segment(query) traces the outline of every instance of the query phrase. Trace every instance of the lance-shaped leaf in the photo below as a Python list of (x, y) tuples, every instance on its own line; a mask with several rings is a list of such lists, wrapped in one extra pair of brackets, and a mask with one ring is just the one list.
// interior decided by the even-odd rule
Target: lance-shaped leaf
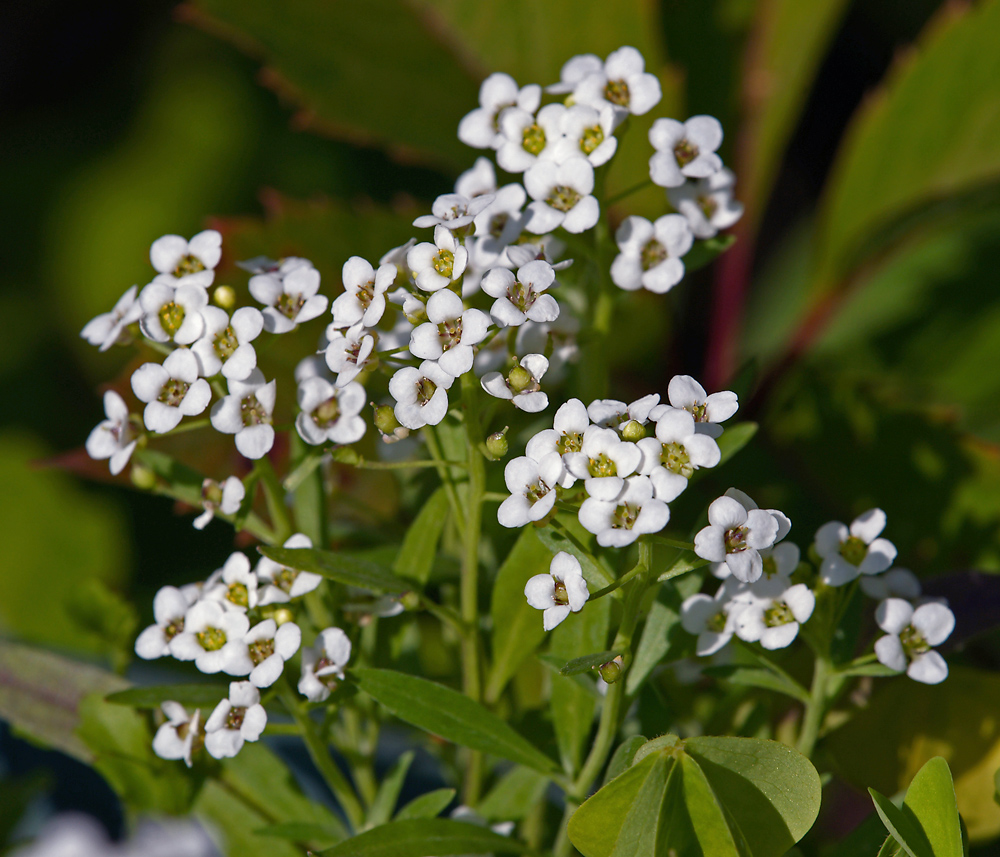
[(379, 563), (347, 554), (307, 548), (284, 548), (269, 546), (262, 546), (257, 549), (264, 555), (283, 566), (300, 571), (311, 572), (343, 584), (380, 594), (398, 594), (413, 590), (413, 584), (394, 575)]
[(409, 802), (399, 810), (395, 817), (396, 821), (436, 817), (451, 803), (455, 796), (456, 790), (452, 788), (442, 788), (421, 795)]
[(424, 586), (430, 577), (438, 545), (450, 509), (447, 493), (443, 486), (432, 493), (408, 529), (398, 552), (393, 570), (400, 576)]
[(207, 707), (212, 709), (220, 701), (228, 697), (229, 685), (208, 683), (186, 684), (131, 688), (106, 695), (106, 702), (142, 709), (157, 709), (165, 701), (176, 701), (189, 708)]
[(565, 663), (559, 667), (559, 674), (565, 676), (570, 676), (586, 672), (595, 669), (612, 660), (622, 653), (620, 651), (609, 650), (575, 658)]
[(392, 822), (375, 828), (343, 842), (321, 853), (321, 857), (429, 857), (466, 854), (506, 853), (522, 853), (528, 850), (522, 843), (471, 823), (439, 819), (417, 819)]
[(416, 676), (385, 669), (361, 668), (352, 672), (359, 687), (401, 720), (456, 744), (496, 755), (546, 773), (557, 770), (555, 762), (535, 747), (503, 720), (475, 701), (452, 689)]

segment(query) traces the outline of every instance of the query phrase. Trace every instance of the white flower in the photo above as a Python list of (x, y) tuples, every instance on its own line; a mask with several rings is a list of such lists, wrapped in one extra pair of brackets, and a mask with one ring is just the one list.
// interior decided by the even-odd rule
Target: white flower
[(329, 342), (325, 350), (325, 359), (330, 370), (337, 374), (336, 386), (345, 386), (351, 382), (369, 365), (373, 362), (372, 353), (374, 349), (375, 341), (374, 335), (359, 323), (345, 331), (338, 330), (334, 324), (329, 325), (326, 332)]
[(107, 418), (96, 426), (88, 436), (85, 446), (88, 455), (95, 460), (110, 459), (109, 464), (110, 472), (114, 475), (120, 473), (128, 462), (137, 444), (137, 440), (129, 422), (129, 410), (123, 398), (116, 392), (110, 390), (105, 392), (103, 401), (105, 412)]
[(349, 444), (361, 439), (366, 430), (366, 424), (359, 414), (365, 403), (366, 395), (362, 385), (354, 381), (339, 388), (321, 377), (311, 377), (299, 384), (297, 392), (298, 403), (301, 411), (296, 418), (295, 425), (300, 436), (309, 444), (317, 445), (329, 442), (340, 444)]
[[(262, 557), (255, 570), (259, 581), (263, 588), (260, 594), (260, 605), (265, 606), (274, 603), (284, 603), (308, 593), (317, 588), (323, 579), (320, 575), (285, 567), (266, 557)], [(284, 542), (283, 548), (312, 548), (312, 541), (303, 533), (295, 533)]]
[(185, 615), (193, 602), (178, 588), (171, 586), (163, 586), (154, 597), (153, 606), (155, 623), (142, 631), (135, 642), (135, 651), (138, 656), (146, 660), (159, 658), (170, 654), (170, 642), (184, 630)]
[(876, 576), (863, 576), (860, 580), (860, 587), (865, 594), (874, 599), (881, 601), (891, 597), (913, 601), (919, 598), (922, 592), (922, 588), (919, 580), (913, 572), (904, 568), (896, 567)]
[(413, 220), (413, 225), (418, 228), (426, 228), (442, 226), (454, 231), (460, 230), (472, 223), (479, 213), (493, 202), (494, 198), (492, 194), (486, 193), (480, 194), (473, 198), (469, 198), (457, 192), (438, 196), (432, 205), (432, 213), (428, 215), (423, 215)]
[(505, 267), (513, 267), (505, 251), (520, 236), (522, 229), (522, 212), (527, 196), (523, 186), (517, 183), (510, 183), (496, 191), (493, 201), (475, 217), (475, 238), (470, 247), (470, 266), (482, 270), (498, 265)]
[(150, 246), (150, 262), (159, 273), (155, 281), (176, 285), (192, 285), (205, 289), (212, 284), (214, 277), (214, 269), (220, 261), (222, 236), (217, 230), (206, 230), (196, 234), (189, 242), (179, 235), (165, 235), (158, 239)]
[(461, 246), (453, 233), (443, 226), (436, 226), (434, 233), (434, 243), (425, 242), (414, 245), (407, 253), (406, 261), (413, 274), (417, 287), (424, 291), (437, 291), (458, 280), (465, 271), (468, 261), (468, 252), (465, 247)]
[(840, 586), (853, 580), (860, 575), (872, 575), (881, 573), (891, 566), (897, 555), (896, 547), (889, 541), (879, 536), (886, 524), (886, 514), (880, 509), (874, 507), (853, 520), (849, 528), (839, 521), (831, 521), (821, 526), (816, 532), (815, 543), (817, 552), (823, 559), (820, 569), (820, 576), (829, 586)]
[(256, 460), (266, 455), (274, 443), (275, 433), (271, 423), (276, 397), (276, 381), (266, 382), (263, 373), (255, 368), (245, 380), (228, 379), (229, 394), (213, 406), (210, 416), (212, 426), (221, 433), (234, 434), (237, 451), (247, 458)]
[(101, 314), (97, 316), (85, 325), (80, 335), (92, 345), (99, 346), (99, 351), (106, 351), (117, 342), (122, 333), (127, 326), (139, 320), (142, 314), (142, 308), (136, 298), (138, 289), (137, 285), (133, 285), (121, 297), (110, 312)]
[(552, 265), (542, 260), (534, 260), (520, 267), (516, 275), (507, 269), (493, 268), (483, 277), (481, 287), (485, 293), (496, 299), (489, 313), (497, 325), (503, 327), (520, 325), (527, 320), (546, 322), (555, 320), (559, 315), (559, 305), (552, 296), (544, 293), (555, 281), (555, 272)]
[(461, 298), (450, 290), (441, 290), (431, 295), (426, 306), (427, 322), (416, 327), (411, 334), (409, 350), (415, 357), (436, 360), (443, 371), (455, 377), (460, 376), (472, 368), (474, 357), (473, 346), (485, 339), (490, 323), (489, 315), (477, 309), (466, 309)]
[(297, 652), (301, 643), (301, 629), (293, 622), (286, 622), (279, 626), (274, 619), (267, 619), (252, 627), (244, 638), (243, 643), (253, 667), (249, 674), (249, 680), (255, 687), (262, 688), (271, 686), (282, 674), (285, 662)]
[(255, 574), (251, 571), (250, 562), (246, 555), (238, 551), (231, 554), (223, 566), (211, 575), (205, 585), (204, 598), (217, 601), (226, 609), (245, 612), (258, 606), (258, 580)]
[(328, 298), (318, 294), (320, 274), (307, 260), (294, 257), (283, 261), (277, 272), (254, 275), (249, 282), (249, 290), (254, 299), (264, 305), (264, 329), (271, 333), (284, 333), (293, 330), (297, 325), (318, 317), (327, 310)]
[(540, 412), (548, 406), (548, 395), (541, 391), (539, 382), (548, 368), (549, 362), (542, 354), (528, 354), (518, 360), (518, 364), (506, 378), (499, 372), (488, 373), (481, 380), (481, 386), (488, 393), (497, 398), (511, 400), (515, 407), (529, 413)]
[(768, 510), (759, 510), (750, 500), (751, 508), (727, 493), (713, 502), (708, 511), (709, 525), (701, 530), (695, 537), (694, 547), (696, 555), (714, 562), (726, 562), (735, 579), (744, 582), (752, 582), (760, 578), (763, 572), (763, 564), (760, 551), (773, 545), (779, 537), (779, 519)]
[(738, 399), (736, 394), (730, 391), (725, 391), (707, 395), (703, 387), (692, 376), (680, 375), (672, 378), (668, 386), (668, 394), (669, 406), (663, 404), (651, 412), (651, 418), (655, 420), (661, 419), (671, 408), (688, 412), (694, 417), (696, 433), (707, 435), (714, 439), (722, 435), (723, 430), (719, 424), (735, 414), (738, 409)]
[(204, 322), (204, 333), (190, 348), (199, 360), (201, 374), (205, 377), (211, 377), (221, 372), (227, 379), (245, 380), (257, 364), (256, 351), (251, 343), (259, 336), (263, 328), (264, 320), (259, 310), (251, 307), (243, 307), (236, 310), (231, 319), (224, 310), (213, 306), (207, 306), (200, 311)]
[(887, 635), (876, 641), (874, 647), (876, 656), (882, 664), (899, 671), (905, 670), (910, 678), (926, 684), (936, 684), (948, 677), (948, 667), (942, 656), (931, 648), (944, 642), (952, 633), (955, 623), (954, 615), (948, 607), (934, 601), (914, 608), (908, 601), (897, 598), (888, 598), (876, 608), (876, 620), (879, 626)]
[(693, 416), (686, 411), (669, 409), (656, 420), (655, 437), (639, 439), (638, 445), (643, 457), (641, 472), (651, 477), (657, 498), (669, 503), (684, 491), (694, 471), (702, 467), (715, 467), (721, 459), (721, 452), (715, 441), (709, 436), (697, 433)]
[(553, 160), (562, 138), (561, 124), (567, 108), (561, 104), (549, 104), (541, 109), (536, 116), (531, 112), (515, 107), (504, 109), (499, 118), (499, 125), (503, 140), (497, 152), (497, 164), (508, 173), (522, 173), (540, 160)]
[(568, 364), (575, 363), (580, 355), (576, 336), (580, 329), (580, 321), (562, 306), (559, 317), (551, 322), (534, 322), (529, 320), (520, 326), (515, 341), (515, 353), (548, 353), (549, 367), (548, 376), (553, 384), (559, 384), (565, 377)]
[(716, 152), (723, 138), (722, 126), (714, 117), (702, 115), (693, 117), (683, 123), (673, 119), (661, 118), (655, 121), (649, 131), (649, 141), (656, 151), (649, 162), (651, 180), (660, 187), (671, 188), (682, 186), (688, 177), (698, 179), (710, 176), (722, 169), (722, 162)]
[(649, 394), (627, 405), (622, 401), (610, 399), (593, 400), (587, 408), (588, 417), (595, 424), (621, 431), (624, 425), (631, 421), (644, 426), (659, 402), (659, 394)]
[(685, 269), (680, 257), (689, 251), (693, 242), (693, 236), (685, 218), (677, 214), (667, 214), (652, 223), (644, 218), (636, 216), (626, 218), (616, 232), (615, 238), (621, 252), (614, 260), (610, 270), (612, 281), (623, 290), (636, 290), (642, 287), (652, 292), (661, 294), (667, 292), (683, 278)]
[(745, 605), (732, 599), (732, 587), (724, 585), (719, 588), (714, 597), (703, 594), (696, 594), (685, 599), (681, 606), (681, 625), (689, 633), (698, 635), (695, 652), (700, 656), (709, 656), (723, 648), (733, 636), (736, 616)]
[(205, 323), (201, 313), (208, 303), (207, 291), (194, 285), (175, 285), (154, 281), (143, 288), (139, 296), (139, 302), (142, 312), (140, 326), (144, 335), (157, 342), (172, 341), (179, 345), (189, 345), (203, 335)]
[(733, 201), (733, 187), (735, 183), (735, 175), (727, 168), (723, 168), (711, 176), (691, 182), (687, 182), (677, 188), (668, 188), (667, 193), (670, 204), (686, 218), (694, 235), (700, 239), (707, 239), (715, 236), (718, 232), (735, 224), (743, 214), (743, 204)]
[(516, 528), (544, 518), (553, 508), (556, 497), (555, 486), (563, 468), (557, 455), (551, 455), (537, 461), (527, 456), (515, 457), (506, 463), (504, 473), (505, 483), (511, 495), (502, 502), (498, 510), (498, 522), (506, 528)]
[(398, 272), (393, 264), (381, 264), (377, 271), (364, 259), (358, 256), (352, 256), (343, 265), (342, 276), (345, 292), (335, 299), (331, 308), (334, 328), (345, 328), (360, 323), (369, 328), (374, 326), (383, 316), (386, 305), (386, 291), (394, 282)]
[(540, 86), (532, 84), (519, 89), (515, 80), (509, 75), (502, 73), (494, 73), (487, 77), (481, 85), (479, 92), (479, 108), (473, 110), (461, 120), (458, 129), (458, 139), (471, 147), (483, 149), (499, 147), (503, 139), (499, 132), (499, 115), (506, 108), (515, 106), (531, 113), (538, 109), (541, 96)]
[(578, 84), (589, 75), (601, 72), (605, 66), (600, 58), (593, 54), (575, 55), (562, 66), (559, 82), (546, 87), (545, 91), (552, 94), (565, 94), (572, 93)]
[(267, 723), (266, 711), (260, 703), (260, 695), (258, 690), (250, 681), (230, 682), (229, 697), (219, 703), (205, 723), (205, 747), (209, 754), (218, 759), (234, 757), (246, 741), (254, 742), (259, 739)]
[(131, 383), (134, 392), (139, 400), (147, 403), (143, 417), (145, 426), (151, 431), (162, 433), (175, 429), (184, 416), (193, 416), (203, 412), (211, 399), (211, 388), (206, 380), (198, 377), (198, 362), (193, 353), (186, 349), (177, 349), (167, 356), (163, 364), (147, 363), (139, 367), (132, 376)]
[(487, 158), (481, 156), (476, 159), (473, 167), (463, 172), (456, 181), (454, 188), (455, 193), (470, 199), (484, 195), (492, 195), (496, 193), (497, 189), (496, 175), (492, 162)]
[(302, 650), (302, 672), (298, 687), (299, 692), (313, 702), (323, 702), (328, 698), (339, 680), (344, 678), (344, 668), (349, 662), (352, 649), (351, 642), (344, 631), (336, 627), (329, 627), (320, 632), (313, 647)]
[(560, 164), (546, 160), (539, 160), (524, 173), (525, 188), (534, 201), (526, 208), (524, 229), (532, 233), (541, 234), (551, 232), (560, 226), (570, 233), (581, 233), (593, 227), (601, 216), (598, 201), (592, 194), (594, 187), (594, 177), (593, 166), (584, 156), (573, 156)]
[(389, 381), (389, 392), (396, 401), (394, 413), (399, 423), (413, 431), (426, 425), (438, 425), (444, 418), (448, 409), (448, 398), (447, 391), (455, 380), (453, 376), (446, 372), (434, 361), (424, 360), (419, 367), (404, 367), (398, 370)]
[(203, 482), (202, 489), (202, 504), (205, 511), (194, 520), (193, 525), (196, 529), (204, 529), (218, 511), (227, 516), (237, 514), (245, 496), (245, 488), (241, 480), (234, 476), (230, 476), (221, 484), (211, 479), (206, 478)]
[(537, 609), (543, 610), (543, 627), (545, 631), (550, 631), (558, 625), (572, 612), (578, 612), (582, 609), (589, 597), (589, 591), (578, 560), (567, 552), (559, 552), (552, 559), (549, 573), (532, 576), (527, 582), (524, 591), (529, 605)]
[[(779, 577), (786, 581), (786, 585), (791, 585), (790, 578), (800, 563), (801, 553), (797, 545), (790, 542), (783, 542), (759, 551), (761, 557), (763, 570), (761, 580)], [(735, 581), (727, 562), (710, 563), (709, 569), (716, 578)], [(779, 531), (777, 540), (783, 539), (782, 526), (779, 522)], [(765, 510), (775, 514), (777, 510)], [(781, 513), (776, 513), (783, 518)]]
[(815, 596), (805, 584), (790, 585), (786, 578), (777, 575), (771, 578), (763, 578), (751, 584), (751, 596), (736, 617), (736, 634), (742, 639), (749, 642), (760, 642), (763, 648), (771, 650), (787, 647), (796, 637), (800, 626), (810, 618), (815, 606)]
[(623, 441), (613, 429), (592, 425), (585, 428), (580, 452), (567, 452), (563, 458), (567, 470), (579, 479), (584, 479), (587, 493), (592, 497), (606, 501), (616, 501), (625, 487), (624, 479), (636, 472), (642, 458), (642, 454), (636, 444)]
[(561, 162), (573, 156), (582, 154), (595, 167), (605, 164), (616, 152), (618, 141), (614, 135), (615, 119), (615, 110), (609, 105), (604, 105), (600, 109), (576, 103), (562, 114), (560, 129), (563, 135), (554, 153), (554, 160)]
[(161, 709), (167, 721), (159, 726), (152, 742), (152, 748), (155, 754), (161, 758), (169, 760), (183, 759), (188, 768), (192, 767), (192, 756), (196, 741), (200, 742), (202, 738), (199, 732), (200, 709), (189, 715), (184, 706), (175, 701), (164, 701), (161, 705)]
[(604, 547), (624, 547), (634, 542), (642, 534), (658, 532), (666, 525), (670, 517), (669, 508), (665, 502), (653, 498), (653, 485), (646, 476), (633, 476), (625, 479), (624, 489), (616, 499), (609, 501), (588, 497), (583, 503), (579, 511), (579, 521), (584, 528), (596, 535), (598, 544)]
[(658, 78), (644, 71), (644, 60), (639, 51), (632, 47), (625, 46), (615, 51), (609, 55), (600, 70), (596, 70), (581, 79), (573, 90), (573, 100), (577, 103), (597, 107), (607, 104), (612, 105), (622, 114), (644, 115), (661, 100), (661, 90)]
[(187, 661), (194, 660), (197, 668), (202, 672), (210, 674), (224, 670), (233, 675), (247, 674), (253, 665), (249, 660), (243, 640), (249, 628), (249, 622), (245, 613), (234, 610), (227, 610), (216, 600), (201, 600), (192, 605), (185, 614), (183, 630), (171, 639), (169, 645), (170, 653), (179, 660)]
[(556, 411), (553, 422), (554, 428), (540, 431), (526, 443), (526, 455), (539, 462), (549, 455), (555, 454), (560, 464), (560, 468), (553, 482), (565, 488), (571, 487), (577, 479), (565, 466), (563, 456), (582, 450), (583, 435), (590, 424), (587, 409), (580, 400), (575, 398), (567, 401)]

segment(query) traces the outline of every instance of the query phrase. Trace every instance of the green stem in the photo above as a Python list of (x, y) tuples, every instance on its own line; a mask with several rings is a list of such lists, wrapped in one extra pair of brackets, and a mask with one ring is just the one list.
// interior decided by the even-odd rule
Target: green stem
[(265, 455), (255, 463), (254, 469), (258, 476), (265, 492), (265, 496), (272, 524), (275, 531), (275, 539), (277, 543), (281, 544), (295, 532), (285, 503), (285, 492), (279, 481), (269, 458)]
[(606, 200), (603, 207), (609, 207), (633, 194), (646, 188), (652, 185), (651, 179), (646, 179), (618, 193)]
[(812, 755), (826, 711), (828, 696), (828, 682), (831, 666), (828, 658), (817, 655), (810, 693), (810, 701), (806, 704), (802, 727), (799, 737), (797, 748), (802, 754), (808, 757)]
[(187, 422), (183, 422), (173, 429), (166, 432), (159, 433), (157, 437), (165, 437), (172, 436), (207, 427), (210, 425), (210, 420), (207, 418)]
[(647, 570), (646, 566), (640, 563), (609, 585), (593, 593), (589, 596), (589, 600), (592, 601), (605, 596), (613, 592), (627, 583), (640, 573)]
[(430, 426), (425, 426), (422, 431), (429, 451), (434, 462), (448, 498), (459, 534), (464, 538), (465, 528), (465, 510), (458, 496), (448, 463), (444, 458), (434, 428)]
[(422, 468), (439, 467), (443, 464), (450, 467), (467, 468), (466, 462), (447, 460), (440, 460), (433, 459), (429, 460), (400, 461), (396, 462), (374, 462), (362, 460), (354, 465), (357, 469), (378, 470), (402, 470), (414, 468)]

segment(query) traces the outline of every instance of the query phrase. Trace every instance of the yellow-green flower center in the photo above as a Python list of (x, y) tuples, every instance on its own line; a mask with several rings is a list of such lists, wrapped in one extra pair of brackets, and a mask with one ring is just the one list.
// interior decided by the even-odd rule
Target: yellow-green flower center
[(242, 727), (246, 712), (246, 707), (231, 707), (226, 719), (225, 728), (229, 730), (238, 730)]
[(690, 479), (695, 468), (690, 462), (690, 457), (685, 447), (677, 442), (662, 443), (661, 458), (661, 463), (667, 470)]
[(764, 612), (763, 618), (764, 624), (768, 627), (775, 627), (796, 622), (794, 615), (788, 605), (783, 602), (776, 602)]
[(246, 585), (237, 582), (229, 585), (226, 597), (231, 603), (240, 607), (245, 608), (249, 608), (249, 593)]
[(282, 293), (275, 305), (275, 309), (290, 320), (295, 320), (305, 303), (305, 297), (300, 293), (295, 294), (287, 293)]
[(635, 524), (641, 509), (633, 504), (625, 503), (617, 506), (614, 513), (612, 521), (612, 527), (618, 529), (622, 528), (631, 530)]
[(222, 648), (226, 644), (227, 640), (226, 634), (223, 630), (212, 627), (207, 627), (202, 631), (197, 633), (196, 638), (203, 649), (207, 651), (216, 651)]
[(462, 318), (458, 317), (438, 324), (438, 334), (442, 350), (446, 351), (460, 344), (462, 333)]
[(909, 625), (900, 632), (900, 641), (910, 658), (930, 651), (931, 647), (922, 634), (913, 625)]
[(643, 271), (648, 271), (665, 261), (668, 255), (665, 246), (654, 238), (649, 240), (643, 247), (640, 254), (641, 264)]
[(279, 572), (274, 575), (273, 579), (273, 584), (289, 595), (292, 587), (299, 573), (299, 571), (283, 567)]
[(311, 417), (320, 428), (327, 429), (336, 423), (341, 415), (338, 400), (336, 396), (331, 396), (312, 411)]
[(554, 579), (554, 585), (553, 600), (556, 605), (563, 606), (568, 605), (569, 603), (568, 593), (565, 584), (562, 580)]
[(179, 407), (183, 401), (190, 387), (188, 383), (178, 379), (169, 379), (162, 388), (157, 400), (171, 407)]
[(556, 444), (556, 449), (560, 454), (564, 454), (568, 452), (579, 452), (582, 448), (582, 434), (577, 432), (565, 432)]
[(746, 539), (749, 533), (748, 529), (744, 526), (729, 529), (725, 534), (724, 541), (726, 553), (738, 553), (747, 549)]
[(258, 665), (274, 654), (274, 638), (255, 641), (248, 646), (249, 655), (254, 664)]
[(230, 358), (239, 346), (239, 342), (231, 325), (227, 325), (225, 329), (216, 334), (213, 343), (213, 348), (216, 354), (223, 363)]
[(602, 144), (605, 138), (603, 128), (599, 125), (595, 125), (584, 129), (580, 141), (580, 149), (585, 155), (589, 155)]
[(185, 309), (174, 301), (169, 301), (160, 308), (158, 315), (163, 330), (167, 333), (169, 337), (173, 337), (180, 328), (185, 318)]
[(165, 638), (168, 642), (184, 630), (184, 618), (182, 616), (174, 619), (164, 627), (163, 632)]
[(193, 255), (189, 254), (181, 258), (173, 271), (173, 276), (180, 278), (187, 275), (197, 273), (206, 270), (206, 268), (202, 261)]
[(435, 271), (442, 276), (451, 279), (454, 271), (454, 254), (450, 251), (446, 249), (441, 249), (435, 256), (432, 265)]
[(422, 406), (427, 404), (430, 401), (437, 389), (437, 385), (430, 379), (422, 376), (416, 384), (416, 395), (418, 403)]
[(707, 630), (714, 633), (721, 633), (726, 629), (727, 617), (724, 611), (720, 610), (707, 620), (706, 625)]
[(856, 566), (860, 565), (867, 555), (868, 549), (868, 545), (861, 539), (855, 536), (849, 536), (841, 545), (839, 551), (842, 557), (850, 564)]
[(673, 152), (679, 167), (683, 168), (697, 158), (699, 154), (698, 148), (685, 138), (683, 138), (675, 144)]
[(713, 197), (706, 195), (700, 195), (696, 201), (706, 220), (711, 220), (718, 208), (718, 203)]
[(623, 107), (628, 107), (630, 100), (630, 94), (627, 82), (623, 79), (612, 81), (608, 81), (604, 90), (604, 96), (606, 100), (616, 105)]
[(522, 135), (522, 147), (530, 154), (537, 156), (544, 150), (546, 143), (546, 138), (545, 131), (536, 122), (523, 130)]
[(599, 453), (597, 457), (589, 459), (588, 470), (591, 476), (596, 478), (605, 477), (612, 477), (617, 475), (616, 463), (604, 453)]
[(569, 186), (558, 185), (553, 187), (545, 201), (548, 205), (557, 210), (564, 212), (570, 211), (581, 199), (582, 195), (574, 189)]
[(243, 426), (248, 427), (261, 424), (267, 424), (271, 422), (271, 418), (267, 411), (257, 398), (255, 394), (252, 393), (241, 401), (241, 414)]

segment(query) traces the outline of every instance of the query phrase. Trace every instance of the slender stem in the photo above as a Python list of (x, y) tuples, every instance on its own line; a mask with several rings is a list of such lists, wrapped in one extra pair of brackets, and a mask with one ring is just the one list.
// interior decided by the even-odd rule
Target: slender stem
[(437, 468), (439, 476), (445, 489), (460, 536), (464, 537), (465, 529), (465, 509), (459, 499), (451, 474), (448, 463), (444, 458), (434, 428), (430, 426), (424, 426), (423, 431), (428, 449)]
[(650, 537), (652, 540), (663, 544), (683, 550), (690, 551), (694, 551), (694, 544), (691, 542), (675, 539), (657, 534)]
[(613, 592), (630, 581), (637, 575), (647, 570), (646, 566), (640, 563), (609, 585), (593, 593), (589, 596), (589, 600), (592, 601), (605, 596)]
[(483, 493), (482, 498), (483, 502), (503, 502), (511, 495), (500, 492), (487, 492), (489, 491)]
[(804, 717), (797, 747), (800, 752), (807, 757), (811, 756), (818, 738), (821, 724), (825, 715), (828, 696), (828, 681), (831, 666), (827, 657), (817, 655), (810, 694), (810, 701), (806, 704)]
[(211, 421), (207, 418), (187, 422), (183, 422), (173, 429), (159, 434), (158, 437), (164, 437), (171, 436), (208, 427)]
[(609, 207), (633, 194), (646, 188), (652, 185), (651, 179), (646, 179), (618, 193), (606, 200), (603, 207)]
[(439, 467), (444, 464), (450, 467), (467, 468), (467, 463), (463, 461), (441, 460), (433, 459), (429, 460), (418, 460), (391, 462), (377, 462), (362, 460), (354, 465), (357, 469), (378, 470), (402, 470), (414, 468), (420, 468)]
[(254, 468), (258, 475), (265, 492), (268, 509), (275, 532), (277, 542), (282, 543), (292, 534), (294, 530), (285, 502), (285, 492), (278, 479), (269, 457), (266, 455), (257, 461)]

